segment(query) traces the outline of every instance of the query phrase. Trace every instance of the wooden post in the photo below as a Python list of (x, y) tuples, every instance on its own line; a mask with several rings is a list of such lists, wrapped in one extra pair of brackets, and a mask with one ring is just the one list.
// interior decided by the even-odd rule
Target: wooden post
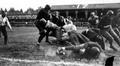
[(75, 16), (77, 20), (78, 17), (78, 11), (75, 11)]
[(69, 16), (69, 12), (67, 10), (66, 13), (66, 17)]
[(85, 17), (87, 20), (88, 16), (88, 11), (85, 11)]

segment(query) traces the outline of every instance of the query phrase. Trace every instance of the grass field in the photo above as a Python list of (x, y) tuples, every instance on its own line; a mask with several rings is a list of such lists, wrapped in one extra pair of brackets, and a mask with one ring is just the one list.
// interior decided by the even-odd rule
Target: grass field
[[(87, 63), (76, 61), (75, 63), (74, 59), (67, 59), (63, 60), (66, 62), (63, 62), (58, 56), (57, 57), (55, 53), (57, 46), (55, 45), (50, 45), (44, 42), (44, 39), (41, 44), (40, 50), (36, 49), (35, 45), (37, 42), (37, 40), (39, 36), (38, 30), (34, 27), (13, 27), (13, 31), (8, 30), (9, 41), (7, 46), (3, 45), (3, 38), (4, 37), (0, 38), (0, 60), (1, 58), (0, 66), (89, 66), (87, 65), (92, 66), (103, 66), (102, 64), (94, 63), (96, 62)], [(86, 28), (80, 29), (82, 28), (79, 28), (79, 32), (80, 32)], [(71, 63), (72, 61), (72, 65)], [(117, 62), (118, 64), (118, 61)]]

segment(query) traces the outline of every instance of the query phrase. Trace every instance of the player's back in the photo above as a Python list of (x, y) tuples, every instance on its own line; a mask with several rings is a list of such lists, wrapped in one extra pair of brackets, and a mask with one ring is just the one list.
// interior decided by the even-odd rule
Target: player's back
[(0, 25), (2, 25), (3, 21), (2, 15), (0, 13)]

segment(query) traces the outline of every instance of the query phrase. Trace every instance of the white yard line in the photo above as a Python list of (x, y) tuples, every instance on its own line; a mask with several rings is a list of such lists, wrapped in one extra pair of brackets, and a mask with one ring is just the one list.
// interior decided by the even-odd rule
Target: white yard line
[(55, 64), (59, 64), (70, 65), (74, 65), (75, 66), (75, 65), (79, 66), (77, 65), (82, 66), (102, 66), (104, 65), (96, 64), (90, 63), (92, 64), (88, 63), (90, 64), (79, 62), (71, 62), (57, 61), (56, 62), (54, 61), (41, 60), (33, 60), (23, 59), (25, 60), (20, 59), (8, 58), (0, 57), (1, 60), (3, 60), (15, 62), (19, 62), (32, 63), (37, 63), (35, 62), (39, 63), (43, 63), (47, 64), (45, 63)]

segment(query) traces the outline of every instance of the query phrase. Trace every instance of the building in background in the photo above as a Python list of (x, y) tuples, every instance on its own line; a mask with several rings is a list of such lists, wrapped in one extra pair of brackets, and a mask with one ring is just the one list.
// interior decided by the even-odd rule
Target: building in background
[(52, 11), (58, 11), (61, 13), (59, 14), (65, 17), (70, 16), (74, 19), (76, 19), (81, 22), (81, 21), (84, 22), (85, 20), (85, 23), (90, 15), (90, 12), (94, 12), (92, 11), (96, 12), (96, 14), (100, 17), (105, 14), (108, 10), (113, 10), (114, 12), (118, 11), (116, 10), (120, 8), (120, 3), (106, 3), (104, 4), (88, 4), (86, 5), (82, 4), (68, 5), (53, 5), (52, 7)]
[[(120, 9), (120, 3), (106, 3), (102, 4), (86, 4), (88, 5), (81, 4), (65, 5), (52, 5), (51, 7), (52, 11), (58, 11), (61, 13), (59, 14), (65, 17), (72, 17), (73, 22), (79, 22), (81, 25), (81, 22), (87, 24), (86, 22), (87, 22), (89, 15), (90, 17), (90, 12), (94, 12), (92, 11), (96, 12), (96, 14), (100, 17), (104, 15), (108, 10), (112, 10), (116, 13), (117, 10)], [(13, 26), (23, 26), (25, 25), (32, 26), (37, 14), (40, 9), (38, 10), (33, 10), (30, 8), (25, 12), (23, 14), (22, 10), (20, 11), (10, 12), (15, 10), (13, 9), (10, 10), (12, 11), (8, 11), (7, 16), (8, 16), (10, 21)]]

